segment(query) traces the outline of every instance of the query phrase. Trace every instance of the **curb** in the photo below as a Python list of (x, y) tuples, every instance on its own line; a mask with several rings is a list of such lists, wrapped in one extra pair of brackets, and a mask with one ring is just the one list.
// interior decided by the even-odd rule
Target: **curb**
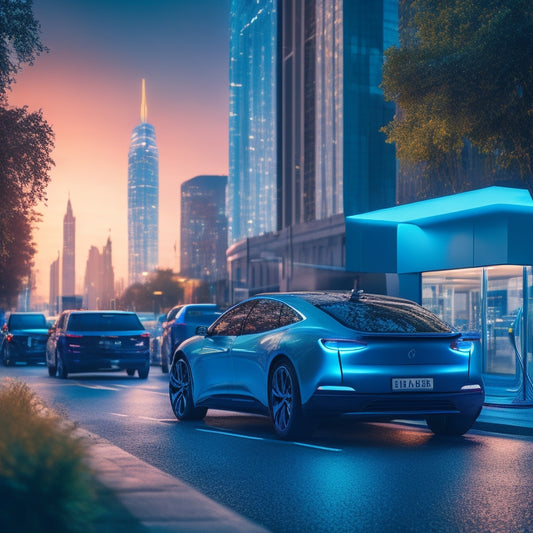
[(113, 492), (124, 507), (140, 524), (147, 532), (158, 533), (196, 532), (229, 533), (267, 533), (267, 530), (208, 498), (177, 478), (163, 472), (114, 445), (98, 435), (79, 429), (78, 433), (89, 446), (89, 465), (99, 482), (105, 487)]

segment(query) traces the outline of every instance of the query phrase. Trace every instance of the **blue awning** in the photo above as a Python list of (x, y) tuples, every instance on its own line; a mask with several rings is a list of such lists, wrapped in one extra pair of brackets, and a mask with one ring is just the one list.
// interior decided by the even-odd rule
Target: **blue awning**
[(352, 216), (346, 217), (346, 270), (359, 272), (410, 273), (447, 269), (476, 267), (500, 264), (533, 264), (533, 200), (528, 190), (493, 186), (483, 189), (427, 200)]

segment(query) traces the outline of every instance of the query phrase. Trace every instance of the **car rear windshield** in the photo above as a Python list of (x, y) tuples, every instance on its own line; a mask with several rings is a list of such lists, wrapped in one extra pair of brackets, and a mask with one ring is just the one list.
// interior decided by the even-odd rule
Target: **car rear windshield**
[(47, 329), (47, 324), (44, 315), (12, 315), (10, 318), (10, 329), (14, 330), (21, 329)]
[(143, 330), (144, 328), (136, 314), (94, 313), (81, 313), (77, 314), (72, 314), (69, 319), (68, 326), (68, 331), (124, 331)]
[(185, 322), (197, 322), (208, 325), (221, 315), (221, 311), (217, 307), (213, 306), (212, 308), (208, 308), (192, 307), (187, 309), (185, 315)]
[(453, 333), (452, 328), (441, 320), (435, 315), (418, 304), (406, 300), (372, 295), (364, 295), (350, 299), (349, 294), (342, 297), (312, 302), (319, 308), (330, 315), (342, 324), (352, 329), (367, 333), (385, 333), (402, 334), (425, 333)]

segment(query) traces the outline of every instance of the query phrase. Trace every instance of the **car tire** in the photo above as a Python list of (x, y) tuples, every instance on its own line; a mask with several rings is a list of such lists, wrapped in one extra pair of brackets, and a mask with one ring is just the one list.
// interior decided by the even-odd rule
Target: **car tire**
[(63, 356), (59, 353), (58, 352), (56, 356), (57, 370), (57, 376), (61, 379), (67, 379), (68, 377), (68, 372), (64, 363)]
[(48, 364), (47, 363), (48, 373), (50, 377), (55, 377), (57, 372), (57, 366)]
[(161, 365), (162, 373), (168, 373), (169, 371), (169, 360), (168, 354), (162, 352), (164, 351), (162, 349), (161, 356)]
[(4, 366), (9, 367), (11, 367), (15, 365), (15, 364), (14, 360), (10, 357), (10, 350), (8, 347), (4, 346), (2, 350), (2, 359)]
[(474, 424), (479, 414), (479, 410), (475, 415), (447, 414), (449, 415), (433, 415), (427, 418), (426, 422), (429, 428), (435, 435), (442, 436), (460, 436), (467, 432)]
[(127, 369), (126, 371), (127, 375), (131, 377), (132, 375), (133, 377), (135, 373), (135, 369)]
[(149, 362), (148, 362), (145, 367), (140, 368), (137, 370), (139, 378), (142, 379), (147, 379), (149, 374), (150, 366)]
[(274, 365), (270, 373), (269, 384), (269, 405), (275, 431), (280, 438), (285, 439), (301, 438), (310, 436), (312, 432), (312, 426), (311, 422), (304, 414), (302, 409), (299, 386), (297, 376), (293, 366), (288, 359), (283, 358)]
[(180, 420), (200, 420), (204, 418), (207, 412), (207, 408), (194, 406), (192, 393), (193, 387), (193, 382), (191, 370), (187, 360), (182, 357), (178, 357), (170, 369), (169, 388), (169, 393), (171, 405), (176, 418)]

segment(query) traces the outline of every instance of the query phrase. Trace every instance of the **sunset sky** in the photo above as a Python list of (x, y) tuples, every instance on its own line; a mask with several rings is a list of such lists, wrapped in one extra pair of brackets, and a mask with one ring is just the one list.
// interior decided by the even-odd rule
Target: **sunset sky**
[(127, 279), (127, 157), (132, 129), (140, 123), (141, 79), (146, 79), (148, 121), (155, 127), (159, 154), (159, 267), (177, 269), (179, 265), (179, 193), (181, 183), (199, 174), (228, 174), (228, 122), (229, 0), (34, 0), (34, 13), (42, 28), (41, 40), (51, 51), (39, 57), (33, 66), (25, 66), (8, 96), (10, 105), (27, 105), (30, 110), (42, 109), (44, 117), (55, 131), (54, 167), (47, 193), (48, 203), (38, 208), (44, 217), (35, 234), (38, 252), (35, 258), (37, 273), (37, 294), (48, 301), (49, 266), (62, 251), (62, 225), (69, 195), (76, 220), (76, 269), (77, 291), (81, 294), (89, 248), (93, 244), (101, 250), (110, 234), (112, 240), (115, 280)]

